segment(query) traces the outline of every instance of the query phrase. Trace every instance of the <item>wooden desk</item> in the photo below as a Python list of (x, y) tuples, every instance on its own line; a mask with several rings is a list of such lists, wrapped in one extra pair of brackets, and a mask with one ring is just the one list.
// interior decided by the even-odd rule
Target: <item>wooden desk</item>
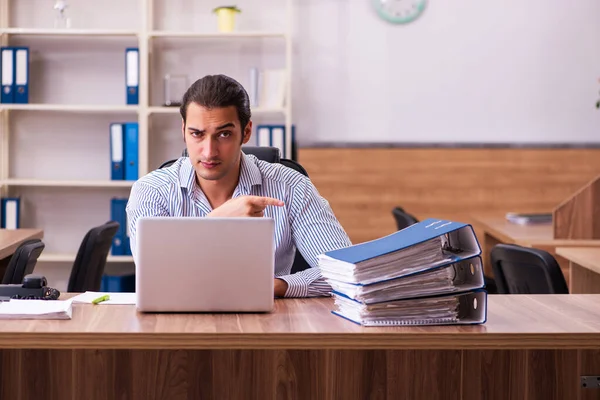
[(18, 229), (14, 230), (0, 229), (0, 281), (4, 274), (4, 273), (12, 255), (21, 243), (27, 240), (34, 239), (43, 239), (43, 230), (39, 229)]
[(600, 248), (589, 248), (557, 247), (556, 253), (570, 262), (570, 269), (571, 293), (577, 293), (600, 294)]
[(526, 296), (489, 296), (488, 321), (485, 325), (467, 326), (363, 328), (331, 314), (332, 300), (328, 298), (277, 300), (272, 314), (162, 314), (137, 314), (133, 306), (75, 305), (71, 321), (2, 321), (0, 328), (0, 397), (10, 399), (104, 399), (127, 398), (154, 399), (238, 399), (362, 399), (375, 398), (406, 399), (568, 399), (599, 398), (600, 389), (580, 389), (580, 375), (600, 375), (600, 295)]
[(474, 223), (483, 234), (482, 244), (482, 255), (484, 263), (484, 268), (486, 275), (492, 276), (490, 257), (491, 248), (500, 243), (514, 244), (546, 250), (554, 256), (559, 264), (568, 283), (569, 283), (569, 262), (555, 252), (557, 247), (600, 247), (600, 240), (585, 240), (553, 239), (552, 224), (534, 225), (520, 225), (508, 222), (504, 217), (496, 216), (481, 216), (473, 215), (473, 219)]

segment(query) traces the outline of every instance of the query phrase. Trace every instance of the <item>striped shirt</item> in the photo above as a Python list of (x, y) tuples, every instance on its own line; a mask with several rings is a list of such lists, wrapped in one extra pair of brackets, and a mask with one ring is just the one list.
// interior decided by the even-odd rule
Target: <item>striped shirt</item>
[[(269, 206), (265, 209), (264, 216), (273, 218), (275, 222), (275, 277), (286, 281), (289, 286), (284, 297), (306, 297), (325, 296), (330, 294), (331, 288), (321, 275), (317, 263), (317, 255), (351, 245), (349, 238), (335, 217), (328, 203), (319, 193), (309, 178), (296, 171), (281, 164), (258, 160), (255, 156), (242, 153), (240, 176), (232, 198), (244, 195), (266, 196), (282, 200), (285, 205), (281, 207)], [(132, 253), (136, 255), (136, 222), (139, 217), (146, 216), (202, 217), (212, 212), (212, 207), (196, 182), (195, 171), (188, 157), (182, 157), (169, 167), (153, 171), (133, 184), (126, 210), (128, 219)], [(297, 248), (311, 268), (292, 274), (290, 273)]]

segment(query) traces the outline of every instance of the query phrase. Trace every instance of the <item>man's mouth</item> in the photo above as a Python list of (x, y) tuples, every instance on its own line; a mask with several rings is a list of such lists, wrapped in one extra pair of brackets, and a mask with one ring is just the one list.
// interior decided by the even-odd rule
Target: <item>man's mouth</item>
[(211, 161), (211, 162), (206, 161), (208, 162), (201, 161), (201, 163), (204, 168), (211, 169), (216, 167), (221, 164), (220, 163), (220, 162)]

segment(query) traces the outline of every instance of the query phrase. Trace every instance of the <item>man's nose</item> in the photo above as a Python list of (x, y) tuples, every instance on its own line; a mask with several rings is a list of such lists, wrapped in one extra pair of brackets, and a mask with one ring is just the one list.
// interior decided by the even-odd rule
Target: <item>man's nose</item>
[(203, 155), (205, 159), (210, 159), (216, 157), (218, 154), (218, 141), (210, 137), (205, 140), (203, 151)]

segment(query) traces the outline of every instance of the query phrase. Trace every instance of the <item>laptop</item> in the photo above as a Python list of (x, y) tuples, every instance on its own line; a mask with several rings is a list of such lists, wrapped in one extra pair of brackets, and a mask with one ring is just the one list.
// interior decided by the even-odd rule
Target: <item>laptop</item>
[(256, 218), (248, 217), (232, 218), (178, 217), (141, 217), (137, 223), (136, 270), (136, 307), (141, 312), (269, 312), (274, 308), (274, 220), (270, 218)]

